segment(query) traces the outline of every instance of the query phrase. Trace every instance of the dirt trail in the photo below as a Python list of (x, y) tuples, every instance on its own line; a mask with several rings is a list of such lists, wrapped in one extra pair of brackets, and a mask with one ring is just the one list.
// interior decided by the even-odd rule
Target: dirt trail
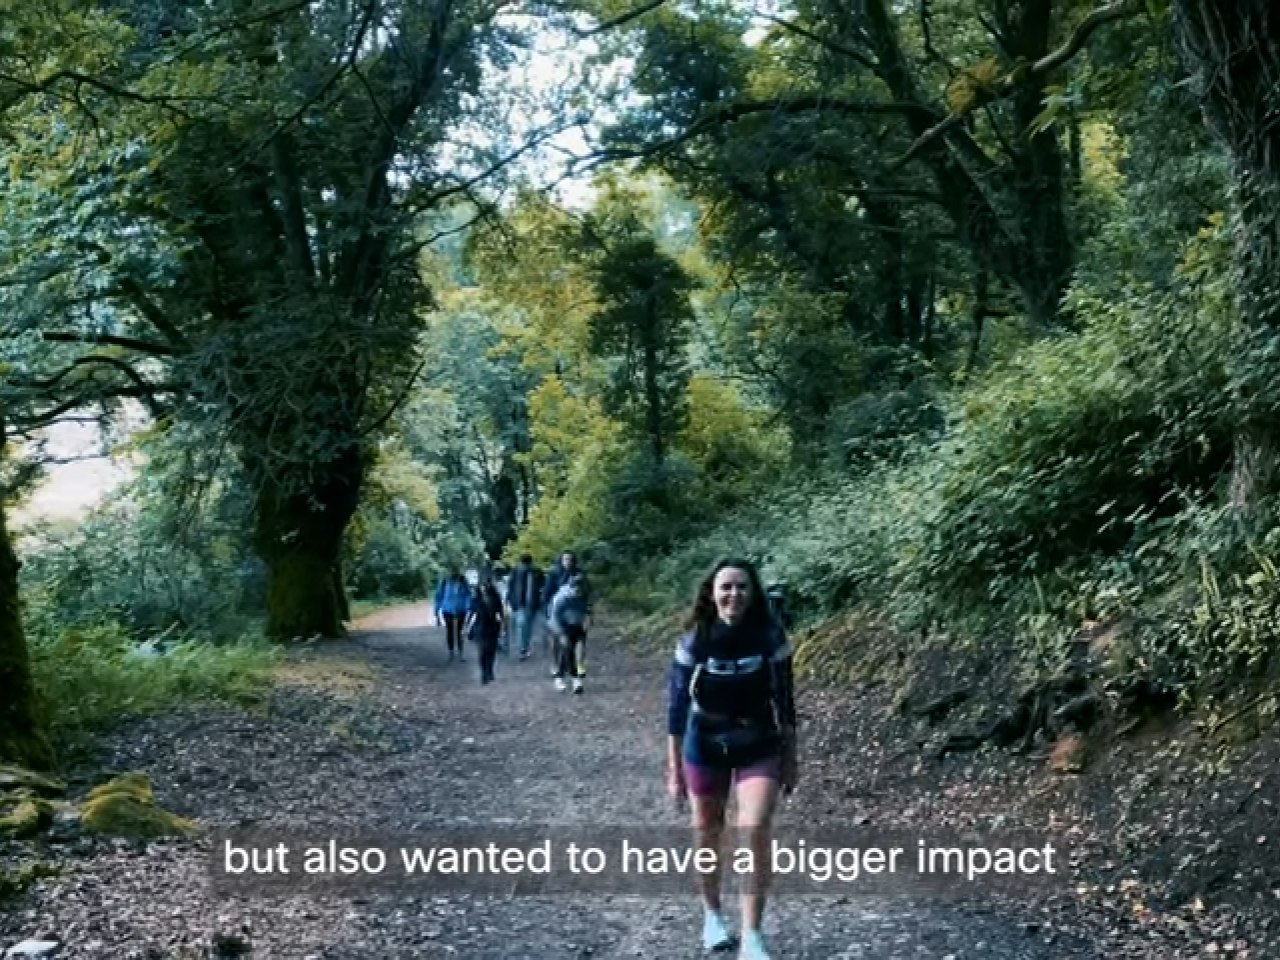
[[(158, 801), (209, 826), (344, 824), (394, 832), (456, 823), (661, 824), (678, 822), (661, 789), (663, 659), (639, 658), (598, 638), (589, 646), (587, 693), (579, 697), (554, 691), (541, 645), (527, 663), (499, 655), (496, 684), (481, 687), (473, 650), (465, 663), (447, 663), (441, 632), (428, 624), (429, 609), (420, 604), (385, 611), (358, 623), (350, 642), (320, 647), (295, 671), (302, 684), (282, 687), (264, 712), (194, 710), (138, 722), (111, 739), (104, 763), (118, 769), (141, 768), (153, 774)], [(0, 950), (23, 938), (47, 936), (64, 942), (59, 957), (186, 958), (218, 956), (208, 946), (218, 938), (252, 946), (252, 957), (276, 960), (374, 960), (443, 957), (471, 960), (567, 960), (571, 958), (698, 958), (700, 915), (694, 895), (667, 899), (598, 895), (589, 898), (448, 896), (411, 899), (214, 899), (208, 888), (208, 844), (102, 844), (75, 837), (48, 851), (63, 871), (30, 892), (0, 919)], [(777, 960), (966, 960), (971, 957), (1029, 960), (1101, 956), (1093, 948), (1050, 935), (995, 910), (952, 903), (833, 897), (779, 898), (765, 923)], [(803, 822), (809, 815), (803, 788), (780, 819)], [(325, 691), (307, 689), (305, 677), (324, 678)]]

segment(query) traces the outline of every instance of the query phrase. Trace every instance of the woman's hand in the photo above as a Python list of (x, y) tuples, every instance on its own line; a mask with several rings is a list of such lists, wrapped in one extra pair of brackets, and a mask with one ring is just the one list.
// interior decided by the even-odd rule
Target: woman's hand
[(782, 755), (781, 776), (780, 784), (783, 792), (789, 794), (793, 792), (798, 783), (798, 760), (794, 742), (787, 743), (784, 747)]
[(677, 810), (683, 811), (687, 802), (688, 793), (687, 784), (680, 763), (673, 764), (668, 762), (666, 776), (668, 794)]

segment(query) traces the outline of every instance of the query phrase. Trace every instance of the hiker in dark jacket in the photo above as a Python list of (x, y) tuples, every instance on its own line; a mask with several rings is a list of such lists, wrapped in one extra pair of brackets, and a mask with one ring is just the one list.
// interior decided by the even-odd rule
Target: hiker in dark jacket
[(531, 555), (525, 553), (509, 577), (507, 588), (507, 605), (511, 613), (511, 624), (518, 642), (520, 660), (529, 659), (532, 635), (538, 611), (542, 604), (542, 595), (545, 578), (542, 572), (533, 562)]
[(550, 615), (552, 601), (558, 591), (568, 580), (575, 573), (581, 572), (575, 554), (570, 551), (564, 551), (557, 560), (546, 579), (546, 583), (542, 593), (542, 600), (541, 604), (544, 614)]
[(503, 603), (490, 572), (482, 570), (479, 582), (471, 600), (471, 607), (467, 627), (468, 635), (478, 648), (482, 684), (487, 684), (494, 681), (494, 665), (503, 623)]
[[(739, 960), (770, 960), (760, 931), (770, 870), (770, 825), (780, 790), (789, 792), (797, 782), (796, 722), (791, 649), (784, 630), (771, 613), (760, 579), (752, 563), (740, 560), (721, 562), (700, 586), (684, 634), (677, 644), (669, 676), (667, 776), (668, 791), (678, 804), (690, 799), (699, 846), (719, 848), (731, 791), (736, 794), (738, 826), (747, 830), (756, 868), (742, 896), (742, 927)], [(711, 952), (729, 949), (734, 942), (721, 911), (719, 870), (699, 876), (704, 904), (703, 947)]]
[(553, 633), (556, 643), (555, 687), (559, 690), (565, 690), (567, 680), (572, 680), (574, 694), (583, 694), (583, 679), (585, 675), (585, 645), (590, 624), (591, 598), (585, 574), (575, 568), (570, 570), (568, 577), (553, 597), (548, 617), (548, 627)]

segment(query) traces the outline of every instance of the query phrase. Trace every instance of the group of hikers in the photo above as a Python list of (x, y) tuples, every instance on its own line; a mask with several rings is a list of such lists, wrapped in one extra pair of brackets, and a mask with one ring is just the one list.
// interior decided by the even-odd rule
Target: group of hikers
[(474, 590), (460, 571), (452, 570), (438, 585), (434, 599), (436, 622), (445, 629), (449, 661), (465, 659), (465, 641), (470, 640), (478, 649), (482, 685), (493, 682), (497, 654), (517, 647), (519, 660), (529, 660), (535, 632), (542, 624), (552, 643), (554, 661), (553, 674), (556, 690), (566, 690), (571, 681), (573, 692), (580, 695), (584, 689), (586, 633), (590, 625), (592, 599), (589, 583), (573, 552), (564, 551), (546, 575), (526, 553), (505, 579), (504, 589), (499, 589), (499, 580), (492, 569), (479, 570)]
[[(741, 894), (741, 933), (734, 935), (721, 905), (721, 869), (698, 874), (703, 910), (702, 947), (709, 952), (738, 951), (738, 960), (770, 960), (761, 927), (771, 866), (771, 823), (780, 795), (794, 790), (799, 775), (791, 647), (786, 635), (791, 623), (780, 587), (766, 590), (753, 564), (745, 560), (723, 560), (701, 581), (668, 670), (665, 763), (667, 792), (678, 808), (690, 807), (697, 847), (722, 850), (730, 793), (736, 795), (737, 827), (746, 833), (756, 865)], [(468, 634), (481, 650), (482, 683), (490, 682), (505, 623), (522, 659), (527, 659), (535, 626), (544, 620), (556, 645), (555, 684), (560, 691), (572, 679), (574, 692), (582, 692), (582, 653), (590, 620), (591, 600), (586, 578), (572, 553), (566, 551), (546, 577), (525, 555), (507, 579), (504, 602), (490, 572), (481, 572), (474, 592), (460, 574), (451, 574), (436, 592), (437, 617), (446, 625), (450, 659), (463, 656), (463, 635)]]

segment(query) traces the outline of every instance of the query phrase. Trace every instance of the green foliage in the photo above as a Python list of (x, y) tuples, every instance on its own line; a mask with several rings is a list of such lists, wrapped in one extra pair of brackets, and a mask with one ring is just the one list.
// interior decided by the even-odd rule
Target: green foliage
[(1234, 312), (1230, 307), (1223, 237), (1212, 234), (1190, 253), (1201, 261), (1170, 296), (1137, 289), (1125, 300), (1105, 302), (1080, 294), (1072, 305), (1090, 324), (1081, 334), (1034, 346), (965, 397), (964, 416), (938, 453), (946, 468), (918, 573), (932, 594), (956, 605), (1009, 602), (1017, 586), (1096, 555), (1110, 556), (1141, 543), (1149, 529), (1213, 492), (1229, 461), (1238, 412), (1228, 389)]
[(346, 581), (356, 599), (363, 600), (374, 598), (421, 598), (429, 592), (429, 571), (439, 566), (439, 562), (415, 537), (411, 518), (403, 511), (389, 512), (367, 518), (358, 514), (349, 533), (349, 548), (353, 558), (345, 564)]
[(221, 644), (194, 641), (177, 643), (160, 652), (139, 645), (136, 637), (120, 625), (107, 623), (96, 627), (64, 628), (53, 634), (42, 630), (38, 616), (30, 637), (33, 671), (55, 740), (66, 743), (108, 727), (130, 716), (206, 701), (228, 701), (243, 704), (255, 701), (266, 688), (269, 668), (277, 655), (264, 641), (251, 639)]
[(599, 205), (601, 211), (588, 218), (582, 229), (590, 249), (588, 274), (598, 306), (590, 318), (592, 352), (613, 367), (610, 389), (605, 393), (607, 413), (629, 424), (637, 435), (643, 437), (654, 465), (653, 482), (660, 482), (662, 463), (672, 434), (678, 430), (684, 416), (684, 397), (689, 375), (685, 346), (694, 315), (689, 300), (693, 281), (672, 257), (659, 249), (657, 238), (641, 221), (628, 198), (614, 193)]
[(46, 524), (27, 531), (23, 548), (22, 586), (30, 614), (47, 634), (62, 626), (77, 627), (115, 621), (141, 637), (164, 633), (181, 638), (227, 640), (252, 630), (264, 607), (264, 572), (249, 543), (251, 504), (244, 475), (216, 449), (208, 450), (193, 442), (193, 431), (181, 426), (138, 434), (129, 447), (141, 466), (134, 477), (70, 531)]
[[(1131, 288), (1124, 300), (1102, 300), (1077, 288), (1070, 307), (1088, 322), (1081, 332), (1032, 345), (956, 397), (946, 434), (896, 445), (897, 455), (854, 472), (778, 485), (659, 562), (645, 606), (684, 602), (696, 578), (720, 556), (743, 555), (757, 559), (768, 577), (787, 581), (804, 615), (819, 616), (861, 604), (883, 611), (901, 628), (940, 627), (959, 641), (977, 642), (992, 629), (1021, 637), (1027, 662), (1051, 670), (1085, 620), (1126, 625), (1111, 654), (1118, 672), (1142, 672), (1200, 702), (1227, 694), (1241, 676), (1269, 677), (1280, 649), (1280, 528), (1245, 526), (1223, 497), (1237, 425), (1249, 411), (1279, 404), (1275, 383), (1240, 345), (1225, 230), (1208, 228), (1186, 251), (1173, 289)], [(892, 418), (868, 416), (869, 423), (892, 424)], [(1274, 505), (1262, 504), (1261, 515), (1274, 518)]]
[[(578, 549), (603, 581), (631, 591), (643, 577), (636, 569), (699, 531), (711, 529), (728, 512), (746, 501), (783, 466), (787, 450), (784, 439), (766, 427), (759, 413), (748, 408), (735, 390), (723, 382), (701, 374), (691, 380), (686, 401), (688, 417), (669, 455), (656, 465), (646, 448), (625, 443), (626, 432), (586, 405), (577, 405), (556, 386), (537, 396), (533, 405), (534, 446), (561, 436), (578, 441), (563, 487), (543, 495), (507, 553), (510, 558), (527, 551), (546, 562), (565, 549)], [(575, 415), (583, 418), (576, 430), (561, 418)], [(594, 417), (595, 426), (584, 430)]]

